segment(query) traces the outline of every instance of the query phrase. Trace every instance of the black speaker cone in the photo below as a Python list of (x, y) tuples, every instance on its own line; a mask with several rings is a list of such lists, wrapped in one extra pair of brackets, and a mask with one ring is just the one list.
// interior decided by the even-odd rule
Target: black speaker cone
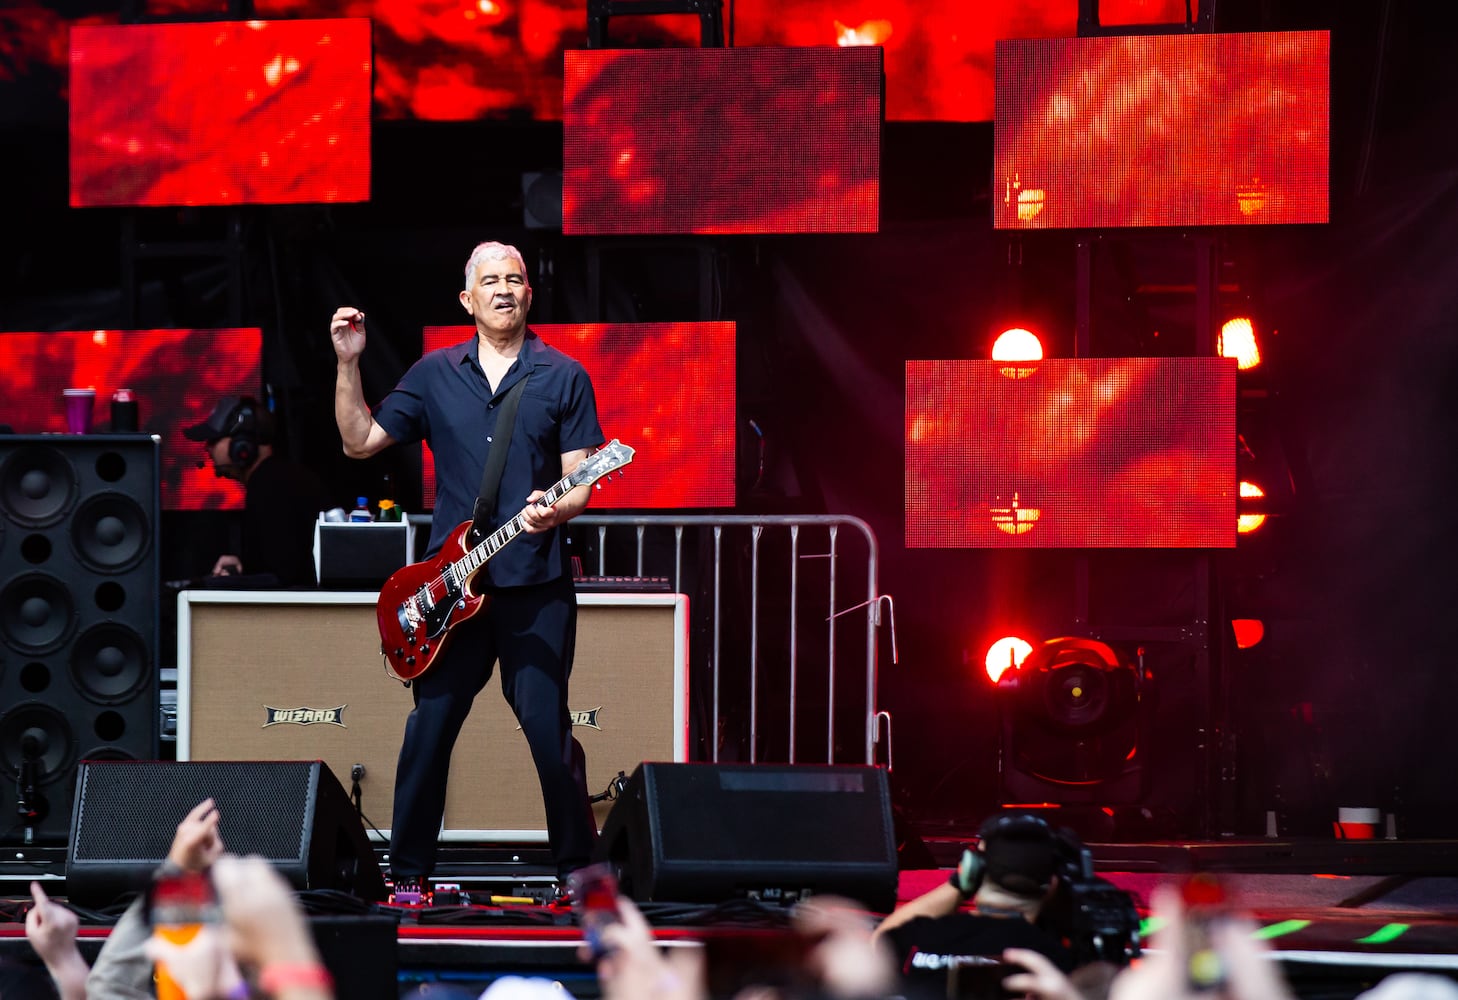
[(114, 491), (94, 494), (80, 505), (71, 523), (71, 535), (76, 555), (90, 568), (99, 572), (122, 572), (134, 566), (147, 551), (150, 539), (148, 520), (141, 506), (129, 496)]
[(76, 689), (89, 700), (103, 704), (114, 704), (131, 700), (147, 683), (150, 673), (145, 641), (135, 630), (113, 623), (96, 625), (82, 633), (73, 646), (71, 658), (71, 676)]
[(9, 645), (25, 653), (42, 653), (55, 649), (66, 641), (74, 631), (77, 623), (77, 611), (69, 588), (61, 581), (49, 575), (37, 573), (17, 577), (0, 589), (0, 634)]
[(37, 780), (44, 783), (70, 774), (74, 762), (75, 742), (72, 731), (64, 716), (55, 709), (41, 703), (23, 703), (0, 715), (0, 763), (8, 775), (17, 775), (27, 759), (37, 768)]
[(78, 489), (77, 475), (71, 463), (56, 449), (40, 446), (19, 448), (9, 455), (0, 466), (0, 508), (21, 525), (41, 527), (57, 523), (69, 512), (75, 502)]

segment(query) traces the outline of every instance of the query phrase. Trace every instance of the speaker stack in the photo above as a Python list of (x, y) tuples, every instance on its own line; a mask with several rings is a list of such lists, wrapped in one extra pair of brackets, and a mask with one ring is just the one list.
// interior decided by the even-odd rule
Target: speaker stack
[(157, 757), (158, 715), (156, 652), (159, 598), (157, 515), (159, 508), (159, 441), (148, 435), (0, 436), (0, 718), (0, 815), (5, 821), (0, 843), (63, 843), (68, 835), (77, 763), (83, 759), (149, 759)]

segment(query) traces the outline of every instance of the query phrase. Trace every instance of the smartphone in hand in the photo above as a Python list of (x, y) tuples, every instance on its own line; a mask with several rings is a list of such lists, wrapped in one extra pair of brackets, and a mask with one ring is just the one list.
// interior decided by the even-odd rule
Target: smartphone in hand
[(573, 909), (594, 962), (610, 950), (602, 940), (602, 930), (621, 919), (617, 910), (618, 884), (613, 870), (608, 864), (597, 864), (573, 871), (568, 877), (568, 886)]
[(1199, 873), (1187, 879), (1181, 889), (1185, 910), (1182, 946), (1187, 988), (1193, 992), (1208, 992), (1222, 989), (1226, 982), (1226, 964), (1212, 940), (1212, 931), (1229, 917), (1229, 909), (1223, 884), (1213, 874)]
[[(146, 896), (145, 911), (154, 936), (179, 945), (190, 943), (204, 926), (220, 924), (222, 919), (221, 910), (208, 872), (180, 871), (157, 876), (150, 885)], [(163, 964), (158, 963), (155, 972), (155, 983), (158, 1000), (185, 1000), (184, 992), (173, 979)]]

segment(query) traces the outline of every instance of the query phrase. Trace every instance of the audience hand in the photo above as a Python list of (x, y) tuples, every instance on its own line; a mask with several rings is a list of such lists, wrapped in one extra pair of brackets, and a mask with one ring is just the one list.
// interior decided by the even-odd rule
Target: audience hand
[(610, 950), (598, 963), (599, 978), (605, 1000), (702, 1000), (706, 997), (702, 952), (695, 950), (677, 950), (671, 959), (664, 956), (654, 939), (649, 925), (632, 901), (624, 897), (618, 899), (619, 922), (605, 926), (602, 931), (603, 944)]
[(238, 555), (224, 554), (217, 559), (211, 572), (212, 576), (217, 576), (241, 574), (244, 569)]
[(77, 947), (76, 934), (79, 922), (75, 913), (50, 899), (38, 882), (31, 882), (30, 887), (33, 903), (25, 918), (25, 933), (32, 947), (58, 985), (63, 1000), (78, 1000), (85, 997), (85, 980), (89, 970)]
[(1039, 952), (1029, 949), (1010, 948), (1004, 951), (1002, 957), (1004, 962), (1022, 967), (1029, 971), (1016, 973), (1006, 976), (1003, 981), (1004, 990), (1025, 994), (1037, 1000), (1083, 1000), (1080, 993), (1071, 980), (1047, 957)]
[(216, 1000), (236, 995), (236, 991), (243, 981), (239, 968), (230, 951), (224, 930), (213, 926), (203, 926), (186, 943), (178, 943), (159, 936), (151, 937), (144, 946), (145, 953), (154, 962), (164, 967), (167, 976), (188, 1000)]
[[(1120, 973), (1111, 983), (1110, 1000), (1196, 1000), (1200, 996), (1187, 984), (1188, 957), (1185, 952), (1187, 929), (1183, 904), (1177, 889), (1162, 886), (1153, 892), (1152, 911), (1163, 923), (1153, 942), (1153, 947), (1138, 964)], [(1233, 917), (1211, 927), (1210, 941), (1224, 963), (1226, 983), (1223, 993), (1227, 1000), (1293, 1000), (1293, 995), (1276, 963), (1271, 959), (1269, 946), (1253, 938), (1255, 927), (1249, 920)]]
[(219, 831), (220, 815), (213, 798), (208, 798), (194, 807), (178, 825), (168, 856), (169, 861), (185, 871), (199, 872), (208, 868), (223, 855), (224, 847)]
[(897, 991), (895, 960), (888, 940), (874, 936), (870, 915), (853, 901), (825, 895), (801, 904), (794, 910), (795, 929), (806, 938), (819, 939), (807, 956), (808, 967), (826, 993), (836, 997), (851, 998), (885, 997)]
[(319, 957), (305, 919), (293, 898), (291, 887), (266, 860), (256, 856), (240, 857), (224, 855), (212, 867), (213, 882), (228, 926), (234, 955), (241, 964), (263, 967), (272, 963), (293, 965), (319, 964)]

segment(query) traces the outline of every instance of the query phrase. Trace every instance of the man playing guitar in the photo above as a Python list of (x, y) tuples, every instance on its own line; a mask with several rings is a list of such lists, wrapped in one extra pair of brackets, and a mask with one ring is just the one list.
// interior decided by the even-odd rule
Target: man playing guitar
[[(497, 495), (482, 498), (487, 524), (477, 517), (474, 537), (484, 537), (512, 518), (520, 517), (523, 534), (482, 566), (470, 588), (490, 598), (484, 610), (453, 627), (427, 671), (412, 679), (413, 709), (407, 718), (396, 778), (389, 863), (398, 901), (428, 891), (444, 809), (450, 754), (473, 701), (500, 662), (502, 689), (530, 746), (543, 794), (549, 841), (560, 879), (588, 862), (597, 833), (586, 786), (584, 754), (571, 729), (567, 687), (574, 654), (577, 607), (561, 525), (586, 509), (592, 487), (577, 485), (549, 507), (534, 504), (551, 484), (572, 472), (603, 440), (591, 381), (582, 364), (542, 342), (526, 325), (532, 294), (523, 257), (515, 247), (492, 242), (477, 245), (468, 262), (460, 302), (475, 321), (476, 336), (463, 343), (429, 353), (415, 363), (372, 413), (364, 398), (359, 361), (365, 346), (365, 316), (359, 309), (342, 305), (332, 317), (331, 334), (337, 358), (335, 412), (346, 455), (364, 459), (397, 442), (427, 441), (436, 457), (437, 488), (429, 555), (437, 553), (463, 522), (470, 520), (493, 439), (500, 433), (509, 443)], [(512, 427), (496, 427), (504, 398), (524, 378)]]

